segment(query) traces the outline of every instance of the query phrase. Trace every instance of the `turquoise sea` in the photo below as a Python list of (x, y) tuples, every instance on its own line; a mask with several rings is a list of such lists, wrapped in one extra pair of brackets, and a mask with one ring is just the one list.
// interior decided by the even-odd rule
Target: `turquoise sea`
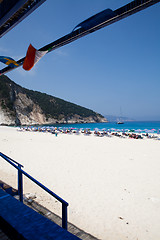
[(117, 124), (116, 122), (100, 123), (91, 123), (73, 124), (61, 124), (49, 125), (55, 127), (71, 128), (75, 128), (82, 129), (80, 128), (93, 130), (96, 128), (98, 128), (100, 130), (104, 129), (104, 128), (108, 130), (108, 129), (112, 129), (131, 130), (136, 130), (141, 129), (142, 131), (145, 130), (153, 130), (158, 131), (158, 128), (160, 131), (160, 121), (132, 121), (128, 122), (124, 122), (124, 124)]

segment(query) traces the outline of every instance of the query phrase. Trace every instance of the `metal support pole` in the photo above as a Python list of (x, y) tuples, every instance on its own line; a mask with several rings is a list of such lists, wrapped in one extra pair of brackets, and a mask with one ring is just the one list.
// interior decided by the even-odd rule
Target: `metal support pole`
[(21, 168), (21, 165), (18, 164), (19, 169), (18, 170), (18, 191), (19, 199), (23, 204), (23, 178), (21, 170), (20, 172)]
[(67, 205), (63, 203), (62, 204), (62, 229), (63, 227), (66, 231), (67, 229)]

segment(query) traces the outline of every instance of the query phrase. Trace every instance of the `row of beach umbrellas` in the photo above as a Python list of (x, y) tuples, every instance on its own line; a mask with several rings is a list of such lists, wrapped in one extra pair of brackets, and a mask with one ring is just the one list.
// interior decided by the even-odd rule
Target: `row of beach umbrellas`
[[(153, 129), (155, 128), (151, 129), (119, 129), (113, 128), (107, 129), (105, 128), (101, 129), (95, 128), (94, 131), (97, 132), (102, 132), (100, 131), (106, 132), (110, 132), (108, 133), (115, 132), (121, 132), (125, 133), (127, 132), (134, 133), (132, 132), (141, 133), (155, 133), (160, 134), (160, 129)], [(24, 127), (22, 128), (26, 130), (41, 131), (52, 131), (56, 130), (61, 131), (68, 131), (66, 130), (73, 131), (77, 131), (75, 132), (83, 131), (88, 132), (92, 130), (88, 128), (86, 129), (80, 128), (82, 129), (75, 128), (69, 127), (71, 128), (64, 127), (60, 127), (56, 128), (58, 127), (46, 126), (42, 126), (44, 127)]]
[(112, 132), (110, 131), (121, 132), (130, 132), (145, 133), (155, 133), (159, 134), (160, 133), (160, 129), (118, 129), (114, 128), (106, 129), (105, 128), (101, 129), (96, 128), (95, 131), (105, 131)]

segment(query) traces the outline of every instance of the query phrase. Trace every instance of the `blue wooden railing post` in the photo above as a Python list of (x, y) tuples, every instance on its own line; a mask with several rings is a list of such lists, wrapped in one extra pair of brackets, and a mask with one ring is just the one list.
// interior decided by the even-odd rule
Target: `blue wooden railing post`
[(67, 211), (68, 203), (53, 192), (35, 179), (23, 170), (22, 169), (23, 166), (14, 160), (0, 152), (0, 157), (2, 157), (4, 159), (14, 167), (18, 170), (18, 191), (19, 199), (22, 203), (23, 201), (23, 175), (32, 181), (47, 192), (55, 198), (62, 203), (62, 227), (67, 230)]
[(21, 166), (22, 165), (18, 164), (19, 169), (18, 170), (18, 191), (19, 199), (22, 203), (23, 201), (23, 178), (21, 170)]
[(67, 205), (64, 203), (62, 203), (62, 228), (66, 229), (67, 231)]

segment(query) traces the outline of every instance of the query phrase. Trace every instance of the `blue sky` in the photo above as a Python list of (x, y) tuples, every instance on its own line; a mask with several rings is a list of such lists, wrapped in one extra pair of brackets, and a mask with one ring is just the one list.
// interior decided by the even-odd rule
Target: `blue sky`
[[(104, 115), (119, 115), (121, 108), (123, 116), (139, 120), (160, 120), (160, 29), (159, 25), (160, 21), (160, 3), (153, 6), (111, 25), (73, 42), (46, 55), (28, 72), (19, 67), (6, 75), (18, 84), (26, 88), (43, 92), (77, 104), (86, 107)], [(77, 24), (91, 16), (107, 8), (114, 10), (131, 1), (123, 0), (119, 1), (115, 0), (48, 0), (43, 4), (23, 21), (3, 37), (0, 40), (0, 55), (10, 56), (16, 60), (24, 56), (30, 43), (38, 49), (51, 42), (71, 32)], [(0, 64), (1, 69), (6, 65)]]

